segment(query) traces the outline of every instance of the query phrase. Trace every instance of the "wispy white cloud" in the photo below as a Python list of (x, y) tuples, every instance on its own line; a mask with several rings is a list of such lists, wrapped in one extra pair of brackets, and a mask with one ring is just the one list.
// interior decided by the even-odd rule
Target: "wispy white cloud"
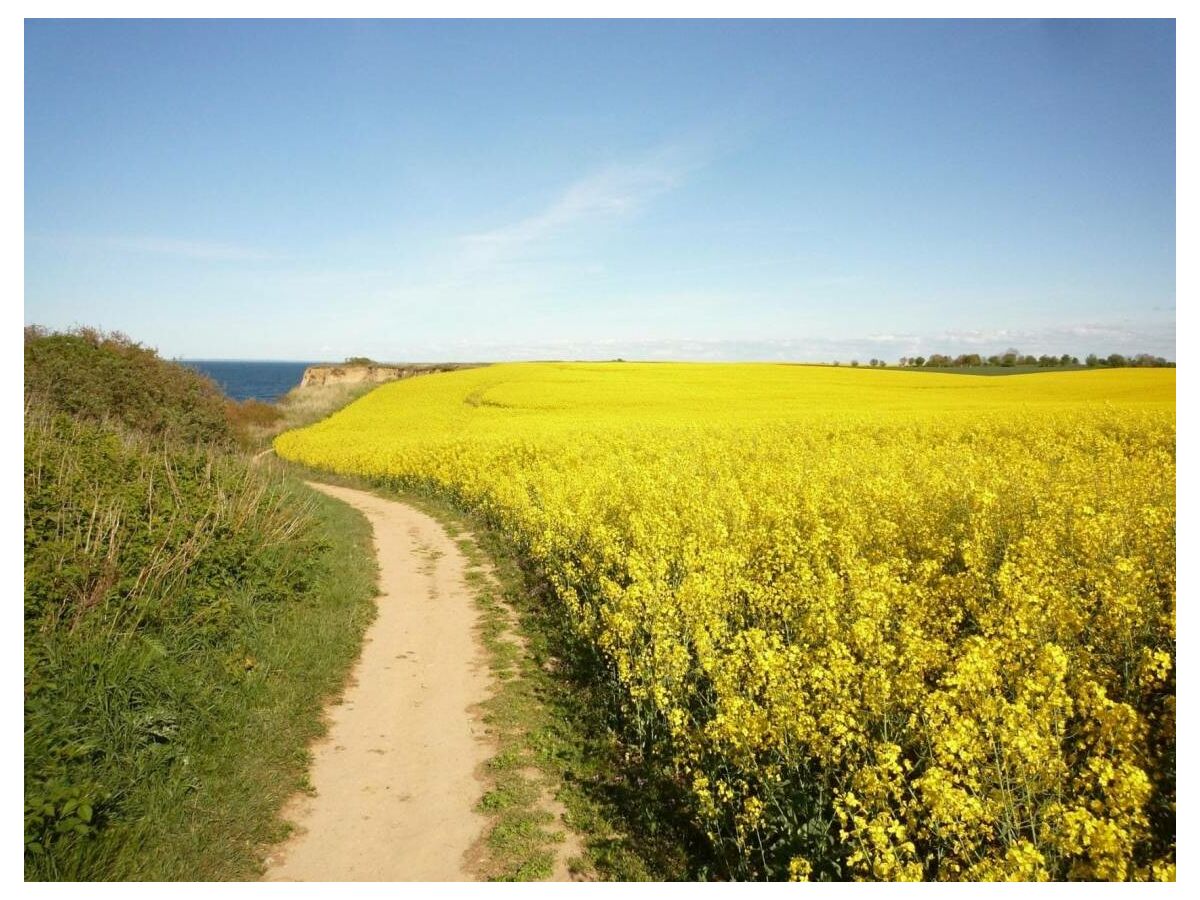
[(647, 159), (637, 162), (610, 165), (586, 175), (562, 189), (546, 206), (526, 217), (486, 231), (464, 235), (461, 243), (477, 260), (490, 261), (555, 238), (573, 229), (594, 222), (616, 219), (633, 214), (655, 198), (679, 186), (697, 163), (671, 151), (662, 151)]
[(1168, 341), (1173, 344), (1175, 335), (1175, 323), (1173, 318), (1133, 322), (1128, 320), (1104, 322), (1089, 322), (1034, 328), (950, 330), (935, 336), (955, 347), (994, 346), (998, 352), (1011, 346), (1032, 352), (1051, 352), (1055, 346), (1075, 346), (1096, 344), (1121, 350), (1143, 345), (1152, 345), (1159, 349)]

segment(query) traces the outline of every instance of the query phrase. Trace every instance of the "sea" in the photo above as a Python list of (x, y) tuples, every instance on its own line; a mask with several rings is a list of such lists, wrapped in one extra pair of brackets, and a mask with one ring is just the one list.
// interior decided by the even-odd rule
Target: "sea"
[(179, 360), (183, 364), (194, 368), (214, 379), (228, 397), (240, 401), (251, 399), (267, 402), (274, 402), (300, 383), (305, 369), (315, 363), (283, 361), (197, 360)]

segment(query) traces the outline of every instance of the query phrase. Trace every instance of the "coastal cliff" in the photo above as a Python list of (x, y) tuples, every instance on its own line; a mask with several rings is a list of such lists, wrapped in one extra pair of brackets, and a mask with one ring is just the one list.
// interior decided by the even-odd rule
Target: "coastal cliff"
[(321, 364), (306, 368), (299, 387), (321, 387), (331, 385), (348, 384), (381, 383), (420, 375), (451, 371), (461, 368), (466, 368), (469, 364), (391, 364)]

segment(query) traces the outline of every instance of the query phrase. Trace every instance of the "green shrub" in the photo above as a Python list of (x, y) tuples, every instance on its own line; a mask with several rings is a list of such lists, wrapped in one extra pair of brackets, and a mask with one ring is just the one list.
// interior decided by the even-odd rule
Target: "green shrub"
[(304, 559), (292, 551), (292, 539), (307, 529), (306, 504), (286, 490), (282, 481), (232, 455), (204, 445), (163, 447), (150, 438), (75, 419), (35, 403), (28, 405), (25, 426), (25, 616), (40, 628), (76, 628), (101, 622), (110, 629), (208, 622), (214, 617), (210, 607), (236, 586), (254, 582), (274, 600), (304, 588)]
[(24, 354), (25, 399), (38, 398), (66, 413), (92, 421), (113, 421), (131, 429), (175, 442), (233, 444), (234, 433), (226, 414), (225, 399), (216, 383), (191, 368), (160, 358), (156, 352), (119, 333), (107, 333), (87, 328), (61, 333), (48, 332), (35, 326), (25, 329)]
[(368, 524), (355, 510), (306, 490), (271, 464), (259, 465), (237, 450), (237, 436), (280, 415), (273, 406), (227, 402), (213, 381), (121, 335), (80, 328), (67, 334), (25, 329), (24, 589), (25, 871), (26, 879), (138, 880), (248, 878), (258, 871), (261, 847), (280, 837), (278, 811), (306, 774), (306, 745), (322, 731), (321, 706), (343, 683), (373, 611), (374, 577)]
[(234, 430), (240, 435), (246, 436), (254, 429), (269, 429), (282, 419), (284, 414), (279, 406), (254, 399), (248, 399), (243, 401), (227, 400), (226, 405), (226, 414)]
[(307, 595), (320, 571), (321, 541), (314, 528), (310, 502), (280, 477), (230, 454), (200, 445), (165, 448), (159, 441), (99, 423), (79, 421), (36, 401), (27, 405), (25, 428), (25, 598), (26, 848), (36, 872), (41, 858), (60, 867), (109, 822), (122, 818), (145, 782), (170, 777), (180, 762), (174, 738), (181, 728), (193, 730), (208, 717), (205, 707), (213, 692), (227, 691), (255, 667), (242, 632), (276, 606)]

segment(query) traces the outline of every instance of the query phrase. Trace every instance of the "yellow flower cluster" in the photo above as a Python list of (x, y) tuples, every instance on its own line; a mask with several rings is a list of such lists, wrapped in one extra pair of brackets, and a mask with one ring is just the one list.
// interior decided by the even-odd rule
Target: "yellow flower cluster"
[(989, 378), (952, 374), (766, 365), (613, 364), (506, 364), (385, 385), (326, 421), (276, 439), (279, 455), (315, 466), (440, 490), (511, 535), (551, 582), (574, 626), (598, 651), (623, 698), (632, 735), (654, 750), (691, 797), (691, 810), (736, 877), (890, 879), (1171, 879), (1175, 860), (1175, 371), (1109, 370)]

